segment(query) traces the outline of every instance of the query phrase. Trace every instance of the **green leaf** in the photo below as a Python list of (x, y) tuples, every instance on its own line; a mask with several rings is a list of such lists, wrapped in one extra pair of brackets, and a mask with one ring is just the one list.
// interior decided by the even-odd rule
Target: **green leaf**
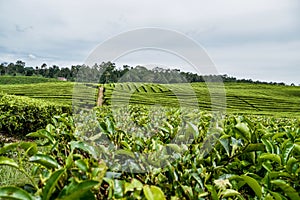
[(187, 122), (188, 126), (188, 128), (192, 130), (194, 137), (194, 139), (198, 138), (200, 134), (199, 133), (198, 127), (193, 124), (189, 122)]
[(166, 133), (170, 133), (170, 132), (167, 128), (160, 126), (159, 129)]
[(216, 191), (215, 187), (211, 185), (205, 185), (208, 191), (210, 192), (212, 200), (218, 200), (219, 199)]
[(273, 146), (271, 142), (267, 139), (261, 139), (262, 143), (264, 144), (266, 149), (268, 153), (274, 153), (275, 151)]
[(103, 133), (107, 134), (110, 132), (108, 132), (106, 124), (104, 122), (100, 122), (99, 125), (100, 129)]
[(5, 165), (17, 168), (19, 168), (19, 166), (13, 159), (1, 156), (0, 159), (0, 165)]
[(49, 200), (51, 197), (54, 191), (58, 181), (65, 171), (65, 169), (61, 169), (56, 171), (55, 171), (46, 182), (45, 187), (43, 189), (42, 196), (42, 200)]
[(232, 157), (235, 153), (235, 152), (239, 147), (240, 145), (241, 147), (241, 139), (238, 140), (233, 137), (231, 137), (231, 147), (232, 145), (231, 155)]
[[(205, 197), (209, 196), (209, 193), (208, 192), (205, 192), (198, 194), (198, 198), (202, 200), (204, 196)], [(177, 199), (179, 200), (179, 198)]]
[(31, 156), (37, 153), (37, 144), (33, 142), (21, 142), (19, 146), (21, 148), (25, 150), (27, 155), (30, 156)]
[(163, 192), (162, 191), (159, 187), (155, 186), (152, 186), (146, 185), (143, 187), (143, 191), (145, 196), (147, 200), (164, 200), (166, 199)]
[(287, 183), (285, 181), (281, 180), (274, 180), (272, 181), (271, 182), (271, 183), (281, 188), (288, 197), (293, 200), (297, 200), (300, 199), (300, 197), (297, 191)]
[(228, 138), (220, 138), (219, 140), (221, 144), (224, 148), (228, 156), (230, 156), (229, 143), (229, 142)]
[(171, 149), (177, 153), (179, 153), (183, 151), (183, 150), (179, 145), (175, 144), (166, 144), (167, 147), (171, 147), (169, 148)]
[(128, 156), (132, 158), (135, 158), (135, 156), (133, 152), (129, 150), (120, 149), (116, 151), (115, 150), (116, 155), (124, 155)]
[(264, 154), (260, 155), (259, 159), (266, 160), (271, 160), (278, 163), (280, 166), (281, 164), (281, 159), (279, 155), (268, 153), (262, 153)]
[(181, 186), (184, 192), (189, 198), (189, 199), (193, 199), (193, 191), (191, 187), (190, 186), (182, 185)]
[(38, 131), (27, 134), (27, 135), (25, 136), (30, 137), (45, 138), (49, 140), (52, 144), (55, 143), (55, 139), (54, 138), (51, 134), (51, 133), (44, 129), (41, 130), (38, 130)]
[(285, 145), (282, 152), (283, 164), (286, 164), (294, 147), (294, 144), (290, 141), (288, 141)]
[(22, 200), (33, 200), (29, 193), (24, 190), (17, 187), (11, 186), (3, 186), (5, 187), (0, 187), (0, 199), (5, 199)]
[(259, 198), (263, 197), (262, 196), (262, 188), (257, 181), (254, 178), (244, 175), (239, 176), (247, 183)]
[(12, 143), (4, 145), (0, 150), (0, 154), (2, 154), (12, 150), (16, 151), (17, 150), (16, 148), (18, 147), (24, 150), (25, 152), (26, 150), (27, 155), (31, 156), (32, 155), (36, 153), (37, 151), (37, 147), (36, 143), (32, 142), (20, 142), (16, 143)]
[(278, 194), (280, 193), (270, 191), (270, 192), (275, 199), (276, 200), (282, 200), (283, 199), (281, 195), (282, 194)]
[(88, 170), (88, 166), (86, 162), (84, 160), (80, 159), (75, 161), (75, 165), (81, 170), (85, 172), (89, 171)]
[(98, 166), (93, 168), (92, 169), (91, 176), (92, 174), (92, 180), (99, 181), (97, 182), (102, 183), (103, 177), (105, 176), (107, 168), (106, 164), (103, 162), (99, 163), (98, 162)]
[(7, 152), (12, 150), (16, 150), (16, 147), (20, 144), (18, 143), (11, 143), (9, 144), (5, 144), (0, 150), (0, 154), (3, 154)]
[(257, 143), (255, 144), (250, 144), (246, 147), (245, 152), (262, 151), (264, 151), (265, 147), (266, 146), (262, 143)]
[(44, 166), (49, 169), (54, 168), (60, 168), (60, 166), (57, 162), (56, 160), (51, 157), (47, 155), (41, 154), (37, 154), (29, 158), (29, 161), (32, 162), (40, 164)]
[(264, 197), (264, 200), (275, 200), (273, 198), (269, 193), (268, 195)]
[(122, 173), (113, 172), (107, 171), (105, 175), (106, 178), (113, 179), (117, 179), (121, 177)]
[(114, 197), (118, 198), (122, 198), (124, 193), (124, 189), (123, 184), (124, 186), (124, 181), (116, 179), (114, 179)]
[(291, 157), (287, 162), (286, 168), (288, 172), (293, 173), (293, 168), (295, 164), (299, 163), (298, 159), (297, 159), (293, 157)]
[(251, 135), (250, 130), (246, 123), (239, 123), (235, 125), (235, 128), (240, 132), (242, 137), (249, 141), (251, 140)]
[(107, 118), (106, 121), (107, 127), (107, 131), (111, 134), (113, 134), (115, 129), (114, 126), (114, 124), (110, 118)]
[(192, 177), (196, 180), (202, 189), (204, 189), (204, 185), (203, 182), (200, 177), (197, 173), (192, 173)]
[(67, 170), (68, 169), (72, 166), (72, 165), (74, 161), (73, 158), (73, 153), (70, 153), (67, 158), (66, 161), (65, 165)]
[(267, 171), (271, 172), (273, 169), (272, 164), (268, 162), (264, 162), (263, 164), (262, 162), (262, 165)]
[(299, 152), (297, 153), (300, 153), (300, 142), (299, 144), (298, 142), (294, 144), (295, 150)]
[(269, 173), (269, 177), (272, 179), (275, 179), (279, 177), (284, 177), (291, 178), (291, 175), (289, 173), (285, 172), (275, 171), (273, 171)]
[(241, 194), (237, 191), (232, 189), (226, 189), (226, 190), (221, 192), (221, 195), (223, 198), (235, 196), (239, 196)]
[(122, 141), (119, 143), (122, 145), (120, 146), (129, 150), (131, 149), (131, 147), (126, 141)]
[(143, 188), (143, 184), (138, 180), (134, 178), (133, 178), (130, 183), (125, 182), (127, 183), (125, 183), (125, 188), (124, 193), (128, 192), (129, 191), (134, 191), (135, 189), (138, 190), (142, 190)]
[(280, 132), (282, 133), (277, 133), (272, 137), (272, 141), (273, 139), (274, 141), (278, 138), (284, 138), (284, 137), (286, 134), (286, 132)]
[(131, 184), (134, 188), (138, 190), (142, 190), (143, 186), (143, 184), (138, 180), (134, 178), (133, 178), (131, 182)]
[[(50, 133), (54, 131), (55, 130), (55, 126), (51, 125), (53, 124), (48, 124), (46, 127), (46, 131)], [(54, 119), (51, 119), (54, 121), (54, 125), (55, 124), (58, 122)], [(61, 117), (59, 116), (58, 116), (59, 118)]]
[(77, 148), (87, 152), (95, 158), (97, 158), (97, 154), (95, 149), (92, 146), (80, 141), (71, 141), (70, 143), (71, 147), (71, 151), (74, 151), (75, 148)]
[[(67, 200), (86, 199), (91, 199), (90, 194), (90, 192), (89, 192), (91, 189), (99, 184), (99, 182), (91, 180), (87, 180), (79, 183), (74, 182), (74, 181), (69, 184), (70, 185), (65, 186), (65, 187), (59, 195), (59, 196), (58, 200)], [(89, 196), (89, 198), (86, 197)], [(96, 197), (92, 198), (95, 199), (95, 198)], [(64, 193), (66, 194), (61, 194)]]

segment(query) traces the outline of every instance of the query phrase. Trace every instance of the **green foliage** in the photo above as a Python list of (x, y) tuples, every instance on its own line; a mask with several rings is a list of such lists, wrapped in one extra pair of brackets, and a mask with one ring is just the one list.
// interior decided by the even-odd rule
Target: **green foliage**
[(29, 76), (0, 76), (0, 85), (6, 85), (23, 84), (30, 84), (54, 82), (59, 82), (59, 80), (55, 79), (41, 77), (35, 76), (27, 77)]
[(0, 94), (0, 130), (8, 133), (12, 133), (18, 135), (23, 135), (30, 132), (35, 131), (44, 127), (50, 122), (53, 115), (58, 115), (66, 112), (70, 113), (72, 109), (68, 106), (58, 105), (51, 103), (26, 97), (19, 97), (12, 95)]
[[(100, 133), (95, 128), (92, 132), (93, 123), (87, 123), (82, 127), (76, 127), (85, 133), (89, 132), (99, 133), (95, 135), (85, 135), (89, 141), (95, 141), (94, 146), (100, 145), (102, 149), (100, 157), (107, 161), (110, 170), (116, 170), (120, 167), (128, 171), (139, 168), (145, 161), (151, 165), (148, 173), (141, 173), (137, 175), (133, 173), (127, 172), (120, 175), (116, 180), (122, 180), (127, 186), (132, 177), (138, 177), (143, 184), (159, 187), (166, 197), (176, 199), (197, 199), (201, 198), (218, 199), (226, 198), (239, 199), (285, 199), (285, 195), (293, 199), (297, 199), (300, 188), (299, 173), (300, 148), (299, 144), (300, 132), (300, 119), (266, 117), (262, 116), (227, 116), (224, 120), (207, 113), (193, 113), (187, 109), (182, 110), (166, 108), (155, 110), (155, 117), (151, 116), (152, 112), (149, 107), (137, 106), (131, 106), (127, 109), (123, 108), (114, 110), (114, 118), (106, 107), (96, 109), (99, 121)], [(169, 163), (163, 168), (159, 168), (160, 164), (151, 163), (143, 153), (153, 156), (158, 149), (159, 153), (158, 158), (169, 157), (173, 162)], [(201, 150), (212, 141), (213, 135), (208, 135), (210, 131), (217, 132), (219, 136), (208, 155)], [(141, 197), (152, 198), (150, 194), (144, 194), (138, 190), (124, 190), (123, 194), (117, 192), (120, 196), (133, 197), (137, 192)], [(186, 134), (190, 132), (195, 136), (190, 143), (186, 138), (180, 140), (180, 130), (186, 128)], [(117, 149), (112, 148), (107, 144), (102, 143), (105, 137), (114, 144)], [(126, 162), (120, 156), (130, 159), (131, 163)], [(115, 184), (114, 180), (106, 180), (111, 185)], [(144, 191), (149, 192), (149, 186), (145, 187)], [(179, 135), (177, 140), (173, 140), (175, 135)], [(188, 122), (184, 128), (184, 119)], [(184, 141), (188, 145), (183, 145), (180, 141)], [(172, 150), (170, 155), (165, 150)], [(173, 155), (177, 159), (171, 159)], [(282, 180), (285, 184), (277, 180)], [(111, 195), (115, 195), (112, 190)], [(214, 128), (209, 129), (210, 125)]]
[[(226, 93), (226, 111), (230, 113), (271, 115), (286, 116), (292, 116), (300, 112), (300, 87), (270, 85), (229, 83), (225, 83)], [(185, 93), (192, 88), (187, 88), (185, 84), (161, 84), (139, 83), (112, 83), (104, 85), (105, 89), (104, 96), (106, 105), (112, 105), (112, 97), (118, 103), (123, 105), (128, 103), (124, 97), (128, 97), (128, 94), (131, 94), (129, 104), (136, 105), (161, 105), (166, 106), (179, 107), (178, 99), (182, 99), (180, 103), (186, 106), (191, 105), (195, 105), (195, 100)], [(85, 86), (78, 86), (74, 83), (70, 82), (48, 82), (46, 83), (24, 84), (8, 84), (0, 85), (0, 91), (19, 96), (26, 96), (49, 101), (66, 105), (70, 105), (75, 102), (79, 106), (89, 105), (94, 107), (96, 102), (97, 84), (85, 84)], [(203, 83), (191, 83), (191, 86), (195, 93), (198, 105), (201, 110), (211, 110), (211, 101), (209, 92), (207, 86)], [(177, 91), (176, 95), (170, 89)]]
[(0, 187), (0, 198), (2, 199), (6, 199), (23, 200), (33, 200), (33, 199), (27, 192), (22, 189), (16, 187), (10, 186)]
[(154, 186), (150, 186), (146, 185), (143, 187), (143, 191), (147, 200), (164, 200), (165, 198), (164, 194), (159, 187)]
[[(31, 181), (24, 190), (13, 187), (9, 187), (5, 186), (0, 188), (0, 196), (7, 198), (14, 198), (17, 194), (19, 199), (41, 199), (45, 200), (56, 199), (95, 199), (98, 194), (101, 199), (100, 189), (107, 167), (103, 162), (94, 158), (91, 153), (92, 148), (86, 149), (83, 142), (79, 143), (79, 139), (73, 134), (75, 129), (73, 121), (71, 117), (64, 116), (53, 118), (53, 124), (49, 124), (46, 128), (30, 134), (27, 136), (37, 138), (36, 142), (31, 145), (21, 145), (18, 143), (7, 144), (0, 149), (2, 154), (6, 155), (9, 157), (2, 156), (0, 160), (0, 164), (14, 167), (26, 174)], [(24, 165), (27, 161), (33, 164), (32, 171), (30, 174), (24, 171)], [(16, 162), (10, 157), (12, 152), (17, 153)], [(22, 194), (24, 196), (19, 198)], [(23, 148), (18, 148), (22, 146)]]
[[(12, 194), (29, 195), (30, 198), (53, 199), (200, 199), (299, 199), (300, 183), (299, 177), (300, 167), (300, 120), (296, 118), (279, 118), (260, 116), (243, 116), (229, 115), (224, 118), (207, 112), (195, 113), (189, 109), (163, 108), (154, 108), (142, 106), (130, 106), (126, 108), (118, 108), (112, 113), (109, 107), (94, 108), (95, 119), (88, 113), (82, 112), (72, 118), (65, 115), (56, 117), (43, 129), (29, 134), (28, 136), (37, 138), (36, 142), (28, 142), (15, 144), (7, 144), (0, 149), (0, 164), (19, 169), (32, 181), (25, 187), (1, 187), (0, 191), (12, 190)], [(32, 173), (26, 172), (23, 167), (26, 161), (34, 165)], [(146, 173), (139, 172), (144, 166)]]
[[(25, 96), (30, 97), (35, 99), (39, 99), (52, 102), (55, 103), (67, 105), (71, 105), (72, 103), (72, 95), (74, 83), (68, 82), (64, 82), (55, 80), (54, 82), (47, 82), (33, 83), (11, 84), (6, 84), (0, 85), (0, 91), (4, 92), (5, 93), (14, 95), (19, 96)], [(17, 80), (22, 80), (18, 77), (16, 77)], [(32, 81), (29, 78), (28, 82)], [(51, 79), (45, 79), (48, 80), (53, 80)], [(85, 95), (85, 93), (82, 94)]]

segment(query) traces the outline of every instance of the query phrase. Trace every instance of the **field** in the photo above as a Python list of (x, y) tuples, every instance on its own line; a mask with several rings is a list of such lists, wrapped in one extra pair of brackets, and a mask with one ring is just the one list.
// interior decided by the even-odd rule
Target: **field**
[(53, 78), (47, 78), (35, 76), (20, 76), (16, 77), (12, 76), (1, 76), (0, 79), (0, 83), (1, 85), (6, 84), (4, 85), (17, 84), (25, 84), (40, 83), (57, 82), (58, 82), (58, 80)]
[[(225, 83), (226, 113), (210, 113), (212, 105), (216, 108), (221, 108), (225, 105), (219, 92), (220, 85), (215, 85), (214, 90), (209, 91), (204, 83), (162, 85), (146, 83), (126, 83), (106, 84), (104, 95), (106, 106), (94, 108), (97, 93), (95, 84), (76, 84), (69, 82), (23, 83), (16, 79), (16, 83), (0, 85), (0, 92), (21, 96), (15, 102), (13, 96), (8, 96), (0, 104), (0, 110), (5, 108), (11, 113), (18, 109), (28, 113), (18, 120), (25, 124), (27, 118), (34, 121), (34, 117), (30, 113), (43, 111), (48, 119), (47, 104), (53, 109), (61, 112), (61, 107), (52, 107), (57, 105), (88, 107), (92, 110), (77, 110), (73, 115), (59, 114), (38, 130), (31, 133), (23, 140), (8, 144), (0, 144), (0, 193), (0, 200), (13, 196), (17, 199), (145, 199), (149, 200), (170, 199), (265, 199), (269, 200), (276, 199), (299, 199), (300, 183), (300, 87), (267, 85)], [(7, 120), (10, 124), (12, 120), (8, 113), (1, 113), (2, 125)], [(22, 96), (38, 99), (33, 101)], [(21, 125), (15, 130), (23, 130)], [(18, 104), (17, 108), (12, 107), (12, 104)], [(196, 101), (197, 107), (193, 106)]]
[[(105, 101), (109, 106), (113, 97), (114, 103), (119, 104), (129, 103), (133, 104), (152, 105), (162, 104), (163, 105), (178, 106), (180, 101), (182, 102), (181, 106), (187, 106), (198, 103), (200, 109), (207, 110), (211, 109), (211, 98), (209, 91), (204, 83), (192, 83), (191, 85), (179, 84), (167, 85), (131, 83), (120, 83), (116, 84), (105, 84)], [(226, 96), (226, 111), (230, 113), (266, 114), (285, 115), (298, 114), (300, 111), (300, 87), (267, 85), (259, 84), (246, 84), (226, 83), (224, 93)], [(39, 99), (45, 99), (48, 101), (72, 105), (74, 99), (76, 104), (89, 104), (94, 105), (97, 93), (96, 89), (97, 85), (93, 84), (87, 84), (79, 87), (70, 82), (54, 82), (28, 84), (0, 84), (0, 92), (22, 96), (26, 96)], [(1, 82), (2, 77), (0, 77)]]

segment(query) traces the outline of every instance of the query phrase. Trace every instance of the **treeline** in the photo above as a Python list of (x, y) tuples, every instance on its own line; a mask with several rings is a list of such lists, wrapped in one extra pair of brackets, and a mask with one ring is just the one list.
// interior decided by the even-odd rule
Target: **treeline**
[(70, 67), (60, 67), (56, 65), (48, 66), (44, 62), (41, 66), (31, 67), (26, 66), (25, 62), (19, 60), (15, 63), (0, 63), (0, 75), (21, 76), (40, 76), (48, 78), (64, 78), (69, 81), (94, 82), (104, 83), (127, 82), (141, 82), (164, 83), (174, 83), (197, 82), (216, 82), (221, 81), (226, 82), (249, 83), (281, 85), (285, 85), (285, 83), (254, 81), (251, 79), (239, 79), (226, 75), (200, 75), (190, 72), (183, 72), (178, 69), (168, 69), (157, 67), (151, 69), (141, 66), (132, 67), (125, 64), (122, 68), (118, 68), (113, 62), (104, 62), (100, 64), (96, 64), (90, 67), (85, 65), (74, 65)]
[(62, 77), (68, 79), (66, 80), (74, 81), (76, 77), (76, 75), (80, 68), (80, 65), (76, 66), (72, 66), (71, 68), (65, 67), (60, 67), (56, 65), (51, 66), (47, 66), (47, 65), (48, 64), (44, 63), (40, 66), (33, 67), (29, 67), (25, 65), (25, 62), (19, 60), (15, 63), (1, 63), (0, 66), (0, 75), (2, 76), (6, 75), (15, 76), (32, 76), (36, 75), (37, 76), (41, 76), (47, 78), (55, 78)]

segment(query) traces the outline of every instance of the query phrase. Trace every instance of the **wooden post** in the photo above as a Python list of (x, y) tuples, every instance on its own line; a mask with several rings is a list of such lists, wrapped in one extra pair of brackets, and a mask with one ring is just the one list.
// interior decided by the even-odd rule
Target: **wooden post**
[(97, 106), (103, 106), (104, 100), (104, 87), (103, 86), (99, 86), (98, 91)]

